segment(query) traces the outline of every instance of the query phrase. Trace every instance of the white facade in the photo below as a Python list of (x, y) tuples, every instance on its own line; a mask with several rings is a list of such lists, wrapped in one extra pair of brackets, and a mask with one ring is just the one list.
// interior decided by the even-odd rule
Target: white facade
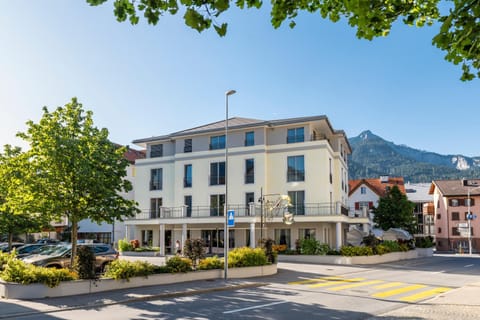
[[(366, 218), (349, 217), (347, 208), (348, 182), (347, 156), (350, 152), (350, 147), (343, 131), (334, 130), (325, 116), (310, 117), (267, 121), (239, 118), (229, 119), (227, 172), (228, 188), (228, 208), (235, 210), (236, 219), (235, 227), (230, 230), (230, 247), (255, 246), (261, 238), (271, 238), (294, 249), (296, 240), (311, 235), (334, 248), (339, 248), (344, 242), (346, 232), (350, 223), (366, 223)], [(134, 237), (144, 243), (161, 247), (161, 253), (168, 253), (176, 240), (184, 242), (187, 237), (204, 239), (211, 252), (223, 250), (224, 207), (225, 183), (224, 165), (226, 154), (224, 145), (225, 120), (203, 126), (159, 137), (140, 139), (133, 142), (147, 149), (147, 158), (136, 160), (135, 199), (142, 212), (132, 219), (126, 221), (127, 228), (132, 230)], [(279, 210), (270, 214), (262, 210), (269, 200), (273, 201), (281, 195), (290, 195), (293, 205), (288, 211), (294, 213), (295, 224), (289, 225), (282, 224), (283, 212)], [(187, 174), (187, 168), (191, 168), (191, 175)], [(264, 229), (260, 227), (263, 219)]]

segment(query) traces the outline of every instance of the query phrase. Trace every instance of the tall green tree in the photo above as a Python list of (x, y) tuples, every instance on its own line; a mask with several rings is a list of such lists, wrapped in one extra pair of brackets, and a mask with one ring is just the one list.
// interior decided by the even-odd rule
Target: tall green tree
[[(439, 23), (439, 32), (432, 40), (433, 44), (446, 52), (445, 59), (456, 65), (461, 64), (463, 72), (461, 79), (465, 81), (480, 77), (480, 2), (476, 0), (335, 0), (271, 0), (271, 23), (274, 28), (279, 28), (286, 20), (292, 28), (296, 25), (296, 19), (299, 13), (304, 12), (319, 14), (321, 18), (336, 22), (343, 18), (348, 20), (349, 25), (357, 29), (357, 37), (370, 40), (375, 37), (388, 35), (394, 22), (401, 20), (408, 25), (414, 25), (418, 27)], [(263, 0), (160, 0), (156, 1), (148, 0), (113, 0), (114, 14), (120, 22), (128, 20), (133, 24), (137, 24), (141, 13), (149, 24), (156, 25), (161, 17), (166, 14), (176, 15), (181, 9), (186, 25), (200, 32), (213, 27), (220, 36), (224, 36), (227, 31), (227, 23), (218, 22), (222, 14), (229, 10), (232, 2), (240, 9), (251, 8), (262, 8)], [(104, 3), (109, 0), (85, 0), (93, 7)]]
[(108, 130), (95, 128), (91, 111), (85, 111), (77, 99), (73, 98), (70, 103), (51, 112), (44, 106), (43, 115), (38, 123), (27, 121), (27, 131), (17, 135), (29, 143), (30, 148), (25, 154), (29, 164), (23, 167), (23, 175), (28, 183), (24, 190), (10, 205), (16, 211), (40, 212), (52, 219), (67, 216), (72, 232), (72, 265), (76, 254), (78, 221), (89, 219), (97, 223), (106, 222), (111, 223), (116, 219), (122, 220), (123, 217), (133, 215), (137, 210), (135, 203), (120, 196), (120, 192), (127, 192), (132, 189), (131, 183), (125, 179), (128, 162), (123, 156), (124, 148), (120, 148), (108, 140)]
[(416, 221), (413, 212), (415, 204), (407, 199), (407, 196), (401, 192), (397, 186), (393, 186), (385, 195), (379, 199), (379, 203), (377, 207), (373, 209), (374, 216), (373, 220), (377, 227), (379, 227), (385, 231), (391, 228), (400, 228), (406, 230), (412, 234), (414, 234), (416, 230)]
[(6, 145), (3, 153), (0, 153), (0, 234), (4, 234), (8, 235), (8, 242), (9, 248), (11, 248), (13, 236), (23, 233), (36, 232), (41, 230), (47, 223), (39, 213), (29, 213), (28, 211), (14, 212), (9, 205), (12, 199), (16, 197), (23, 190), (22, 186), (24, 182), (22, 171), (26, 163), (26, 159), (20, 148)]

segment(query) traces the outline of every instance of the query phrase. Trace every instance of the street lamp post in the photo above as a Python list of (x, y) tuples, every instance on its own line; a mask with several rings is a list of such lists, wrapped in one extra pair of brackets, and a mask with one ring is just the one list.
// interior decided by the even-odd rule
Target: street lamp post
[(224, 279), (227, 280), (228, 278), (228, 262), (229, 240), (228, 215), (228, 123), (228, 97), (236, 93), (236, 90), (230, 90), (225, 93), (225, 137), (225, 203), (224, 214), (225, 218), (224, 235)]
[(470, 194), (470, 188), (467, 189), (468, 197), (468, 214), (467, 218), (468, 226), (468, 233), (469, 251), (469, 255), (473, 254), (472, 253), (472, 244), (471, 225), (471, 216), (470, 207), (471, 203)]
[[(469, 253), (470, 256), (472, 253), (472, 237), (471, 220), (474, 218), (472, 213), (471, 212), (471, 201), (470, 194), (472, 190), (479, 189), (480, 187), (477, 182), (470, 182), (469, 180), (463, 179), (463, 185), (467, 187), (468, 208), (467, 216), (468, 230)], [(473, 187), (476, 186), (476, 187), (472, 189), (469, 187)]]

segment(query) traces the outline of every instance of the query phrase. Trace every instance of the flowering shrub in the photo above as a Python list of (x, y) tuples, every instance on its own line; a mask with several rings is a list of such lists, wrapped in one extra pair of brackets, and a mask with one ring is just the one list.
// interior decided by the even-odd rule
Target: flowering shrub
[(236, 248), (229, 252), (228, 257), (228, 267), (238, 267), (259, 266), (268, 264), (267, 258), (265, 252), (262, 248), (255, 248), (243, 247), (241, 248)]

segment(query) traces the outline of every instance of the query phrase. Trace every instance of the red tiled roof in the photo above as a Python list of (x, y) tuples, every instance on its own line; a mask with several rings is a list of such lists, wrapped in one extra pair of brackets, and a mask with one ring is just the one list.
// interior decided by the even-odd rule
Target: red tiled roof
[(127, 150), (124, 154), (124, 157), (132, 164), (134, 164), (136, 159), (144, 159), (146, 156), (146, 152), (143, 150), (138, 150), (127, 148)]
[(381, 178), (375, 178), (352, 180), (349, 181), (349, 195), (352, 195), (354, 191), (364, 184), (368, 187), (380, 197), (383, 197), (386, 193), (386, 187), (392, 187), (396, 185), (399, 189), (401, 193), (406, 194), (403, 177), (388, 177), (388, 182), (381, 182)]

